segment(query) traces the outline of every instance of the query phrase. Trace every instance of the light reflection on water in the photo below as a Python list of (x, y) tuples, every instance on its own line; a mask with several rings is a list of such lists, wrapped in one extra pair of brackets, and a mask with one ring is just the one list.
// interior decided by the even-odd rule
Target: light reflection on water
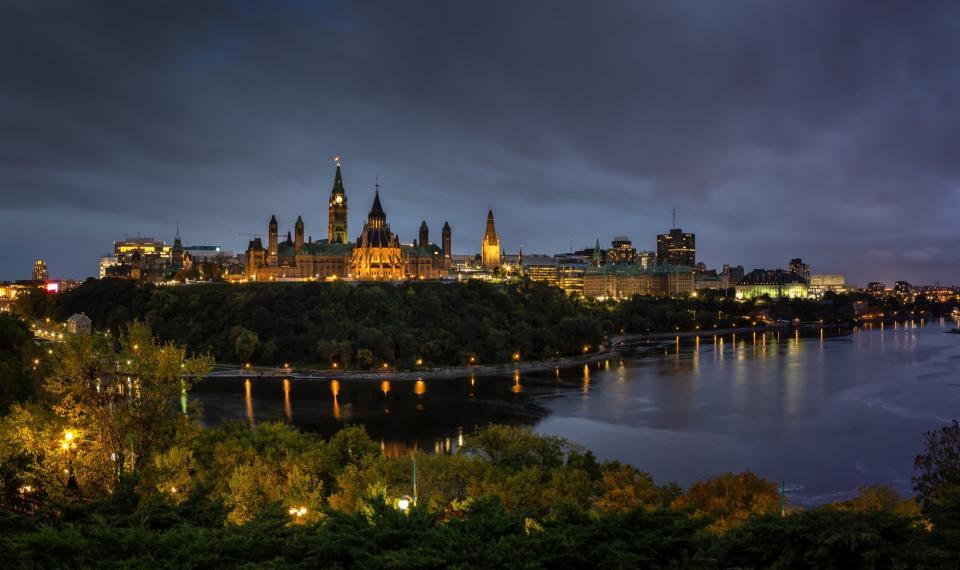
[(727, 471), (751, 469), (775, 481), (786, 481), (795, 502), (819, 502), (850, 494), (859, 485), (881, 482), (909, 492), (913, 459), (922, 444), (922, 433), (960, 414), (960, 387), (956, 380), (960, 356), (960, 337), (942, 333), (954, 323), (937, 321), (928, 325), (868, 326), (842, 337), (814, 330), (806, 336), (789, 331), (668, 340), (642, 355), (620, 357), (571, 370), (494, 378), (358, 381), (345, 380), (207, 379), (190, 394), (202, 403), (204, 421), (211, 425), (230, 418), (248, 422), (283, 421), (327, 435), (348, 424), (363, 424), (388, 454), (398, 455), (413, 447), (440, 452), (455, 452), (464, 434), (488, 422), (533, 425), (539, 432), (561, 435), (594, 451), (602, 458), (623, 460), (650, 472), (659, 482), (674, 480), (682, 484)]

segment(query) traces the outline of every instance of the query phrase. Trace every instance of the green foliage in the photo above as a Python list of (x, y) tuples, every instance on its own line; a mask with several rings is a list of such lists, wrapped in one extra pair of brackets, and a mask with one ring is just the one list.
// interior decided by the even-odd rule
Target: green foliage
[(936, 504), (938, 490), (945, 487), (960, 486), (960, 423), (955, 419), (951, 424), (936, 430), (929, 431), (924, 434), (925, 450), (915, 458), (915, 468), (918, 472), (913, 479), (914, 489), (923, 509), (928, 510)]
[(45, 364), (47, 360), (41, 358), (40, 350), (32, 344), (33, 334), (25, 322), (15, 315), (8, 313), (0, 313), (0, 415), (13, 403), (21, 403), (38, 395), (41, 375), (45, 366), (40, 366), (41, 362)]
[(771, 515), (750, 518), (719, 541), (718, 556), (722, 567), (788, 568), (822, 568), (826, 569), (869, 568), (942, 568), (951, 567), (948, 563), (948, 552), (932, 544), (926, 531), (914, 524), (912, 519), (884, 511), (858, 512), (824, 508), (782, 517)]

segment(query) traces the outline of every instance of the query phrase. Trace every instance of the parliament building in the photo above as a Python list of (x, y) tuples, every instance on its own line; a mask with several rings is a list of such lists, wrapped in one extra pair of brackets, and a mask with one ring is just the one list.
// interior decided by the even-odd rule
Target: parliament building
[(411, 245), (400, 243), (399, 238), (390, 230), (377, 188), (371, 209), (359, 237), (353, 242), (349, 242), (347, 198), (338, 159), (334, 182), (328, 205), (328, 218), (327, 238), (316, 241), (305, 239), (305, 227), (301, 217), (297, 217), (293, 233), (287, 232), (285, 241), (279, 242), (278, 223), (275, 215), (271, 217), (268, 227), (268, 242), (265, 249), (259, 236), (250, 241), (246, 253), (245, 275), (247, 279), (259, 281), (329, 279), (374, 280), (437, 279), (447, 275), (451, 262), (451, 230), (448, 223), (443, 224), (441, 246), (429, 241), (429, 230), (425, 220), (420, 226), (418, 239)]

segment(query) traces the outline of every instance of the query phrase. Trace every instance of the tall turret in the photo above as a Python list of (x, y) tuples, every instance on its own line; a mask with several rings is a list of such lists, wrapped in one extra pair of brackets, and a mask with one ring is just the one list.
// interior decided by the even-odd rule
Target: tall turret
[(268, 238), (268, 248), (267, 255), (277, 255), (278, 251), (278, 224), (275, 215), (272, 215), (269, 223)]
[(500, 239), (495, 230), (494, 217), (490, 209), (488, 213), (485, 233), (482, 242), (482, 265), (484, 269), (493, 270), (501, 265), (501, 252)]
[(375, 198), (368, 216), (368, 224), (371, 229), (384, 229), (386, 226), (386, 216), (381, 204), (378, 188), (375, 193)]
[(442, 250), (444, 257), (449, 258), (451, 257), (452, 253), (451, 249), (452, 245), (451, 238), (451, 229), (448, 223), (445, 221), (442, 231), (442, 235), (441, 244)]
[(419, 245), (422, 249), (429, 245), (429, 229), (424, 219), (421, 224), (419, 231)]
[(299, 251), (304, 243), (304, 224), (301, 217), (299, 215), (295, 224), (295, 239), (294, 243), (295, 247), (295, 252), (299, 252)]
[(599, 239), (597, 238), (595, 245), (594, 251), (591, 257), (591, 264), (596, 267), (602, 266), (603, 262), (603, 254), (600, 245)]
[(343, 184), (341, 172), (340, 155), (335, 156), (336, 170), (334, 182), (329, 201), (328, 210), (328, 239), (330, 243), (348, 243), (349, 239), (348, 235), (348, 217), (347, 200)]

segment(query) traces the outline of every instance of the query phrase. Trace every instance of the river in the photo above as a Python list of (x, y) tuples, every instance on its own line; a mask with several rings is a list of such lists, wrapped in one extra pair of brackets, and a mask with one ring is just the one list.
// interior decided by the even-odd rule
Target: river
[(806, 506), (849, 497), (863, 484), (885, 484), (909, 494), (914, 456), (921, 450), (923, 431), (940, 427), (960, 415), (960, 336), (943, 333), (954, 325), (950, 320), (923, 324), (873, 325), (844, 335), (777, 333), (713, 336), (653, 343), (639, 353), (612, 358), (581, 369), (501, 378), (465, 378), (422, 381), (306, 380), (211, 378), (199, 383), (190, 395), (201, 402), (203, 423), (211, 426), (228, 419), (250, 422), (279, 421), (328, 435), (347, 424), (360, 424), (394, 456), (414, 446), (438, 452), (454, 452), (463, 434), (489, 422), (528, 425), (541, 433), (562, 436), (595, 452), (600, 458), (622, 460), (648, 472), (660, 483), (675, 481), (682, 485), (724, 472), (750, 469), (769, 480), (784, 481), (790, 501)]

